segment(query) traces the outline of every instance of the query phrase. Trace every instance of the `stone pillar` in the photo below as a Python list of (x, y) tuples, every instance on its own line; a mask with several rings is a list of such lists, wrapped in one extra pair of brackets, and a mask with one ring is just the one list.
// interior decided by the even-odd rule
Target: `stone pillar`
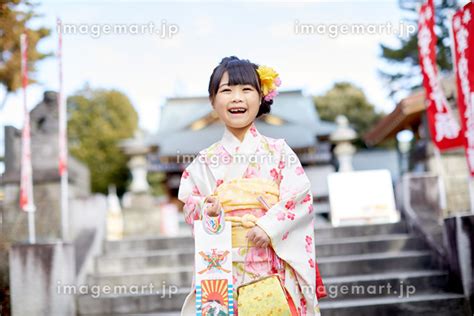
[(330, 135), (330, 141), (336, 144), (334, 151), (339, 163), (339, 167), (338, 172), (348, 172), (353, 170), (352, 163), (352, 158), (356, 151), (355, 147), (351, 142), (357, 138), (357, 134), (349, 125), (348, 119), (345, 116), (341, 115), (336, 118), (336, 122), (338, 126), (336, 130)]
[(35, 315), (41, 316), (58, 315), (71, 316), (76, 315), (75, 300), (74, 292), (76, 288), (75, 275), (75, 258), (74, 247), (72, 244), (60, 242), (56, 243), (34, 244), (16, 244), (12, 245), (9, 254), (11, 302), (12, 316)]

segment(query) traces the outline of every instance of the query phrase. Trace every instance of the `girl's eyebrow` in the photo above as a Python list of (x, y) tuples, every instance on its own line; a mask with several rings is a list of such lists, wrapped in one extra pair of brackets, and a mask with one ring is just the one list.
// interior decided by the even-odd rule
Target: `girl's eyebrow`
[(228, 83), (223, 83), (223, 84), (219, 86), (219, 88), (225, 85), (228, 85)]

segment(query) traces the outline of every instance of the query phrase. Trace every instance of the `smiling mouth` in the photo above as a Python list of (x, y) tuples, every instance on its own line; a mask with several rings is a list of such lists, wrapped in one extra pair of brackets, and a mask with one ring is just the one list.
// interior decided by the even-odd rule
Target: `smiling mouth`
[(243, 114), (248, 110), (244, 108), (231, 108), (233, 109), (229, 109), (228, 112), (232, 114)]

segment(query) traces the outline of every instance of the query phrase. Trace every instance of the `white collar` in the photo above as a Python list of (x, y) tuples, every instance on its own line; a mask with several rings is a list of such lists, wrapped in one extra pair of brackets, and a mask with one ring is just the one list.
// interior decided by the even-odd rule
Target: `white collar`
[(253, 122), (252, 125), (247, 129), (246, 133), (242, 142), (226, 127), (222, 138), (221, 143), (229, 154), (234, 155), (238, 149), (241, 153), (244, 146), (246, 147), (250, 144), (259, 140), (253, 135), (260, 136), (260, 135), (256, 128)]

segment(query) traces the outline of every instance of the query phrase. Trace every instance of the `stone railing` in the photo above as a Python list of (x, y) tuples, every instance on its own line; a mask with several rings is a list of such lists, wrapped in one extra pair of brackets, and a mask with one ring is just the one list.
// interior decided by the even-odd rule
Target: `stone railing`
[(421, 235), (436, 254), (439, 265), (450, 271), (450, 285), (452, 290), (464, 293), (466, 297), (470, 299), (471, 306), (474, 306), (474, 277), (474, 267), (472, 259), (474, 252), (474, 215), (468, 210), (457, 210), (453, 216), (447, 218), (445, 192), (445, 181), (441, 181), (439, 176), (429, 173), (409, 174), (404, 175), (397, 185), (397, 199), (398, 205), (407, 221), (408, 225), (412, 231)]
[(440, 259), (445, 258), (446, 252), (443, 246), (443, 209), (445, 205), (443, 184), (437, 175), (430, 173), (407, 173), (402, 177), (397, 186), (397, 197), (398, 205), (406, 219), (409, 226), (413, 231), (422, 235), (433, 250), (435, 250)]

